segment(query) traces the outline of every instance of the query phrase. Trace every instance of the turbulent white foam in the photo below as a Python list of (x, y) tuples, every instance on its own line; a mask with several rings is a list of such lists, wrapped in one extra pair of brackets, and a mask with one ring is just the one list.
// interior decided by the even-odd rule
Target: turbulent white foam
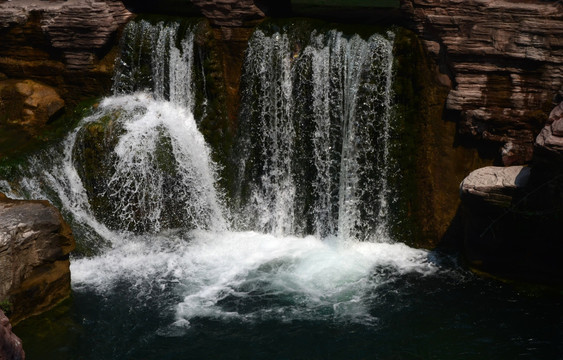
[[(129, 239), (102, 256), (74, 261), (71, 266), (73, 288), (79, 291), (88, 290), (110, 295), (123, 282), (134, 288), (139, 298), (152, 296), (155, 287), (161, 290), (162, 301), (173, 301), (178, 324), (186, 324), (198, 317), (225, 319), (233, 318), (243, 321), (274, 319), (283, 321), (299, 319), (373, 322), (377, 316), (369, 313), (366, 304), (367, 292), (401, 274), (415, 272), (423, 275), (433, 273), (437, 268), (427, 260), (427, 253), (402, 244), (324, 241), (312, 236), (304, 237), (280, 237), (252, 232), (220, 232), (194, 231), (185, 239), (169, 235), (148, 239), (144, 237)], [(384, 276), (376, 275), (376, 270), (381, 268), (390, 269)]]

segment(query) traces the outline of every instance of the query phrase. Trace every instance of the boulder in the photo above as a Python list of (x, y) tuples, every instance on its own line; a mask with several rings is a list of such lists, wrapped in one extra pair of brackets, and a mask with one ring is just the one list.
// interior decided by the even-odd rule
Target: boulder
[(0, 310), (0, 360), (25, 360), (25, 354), (22, 347), (22, 343), (20, 339), (12, 332), (12, 328), (9, 320), (3, 312), (4, 311)]
[(560, 178), (546, 177), (546, 173), (534, 167), (513, 166), (511, 167), (487, 167), (476, 170), (464, 179), (461, 185), (463, 232), (463, 242), (461, 247), (465, 260), (475, 269), (506, 278), (558, 285), (563, 284), (563, 264), (560, 260), (563, 255), (563, 242), (560, 235), (560, 220), (563, 213), (563, 182)]
[(17, 125), (22, 127), (30, 133), (36, 133), (43, 127), (57, 114), (64, 108), (65, 103), (54, 88), (31, 80), (4, 80), (0, 82), (0, 115), (0, 125)]
[(494, 166), (489, 166), (472, 171), (460, 184), (460, 190), (462, 201), (471, 202), (478, 202), (497, 207), (505, 208), (511, 206), (514, 197), (518, 192), (525, 188), (529, 181), (531, 172), (530, 168), (525, 166), (498, 167)]
[(70, 227), (62, 218), (58, 210), (46, 201), (12, 200), (1, 194), (0, 199), (0, 301), (9, 301), (13, 307), (11, 317), (11, 322), (16, 323), (28, 317), (48, 310), (70, 295), (70, 273), (69, 252), (74, 249), (75, 243)]

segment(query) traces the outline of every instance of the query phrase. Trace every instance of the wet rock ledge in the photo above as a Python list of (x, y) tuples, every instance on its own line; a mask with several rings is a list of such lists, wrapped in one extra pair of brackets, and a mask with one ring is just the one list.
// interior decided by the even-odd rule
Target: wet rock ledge
[(70, 295), (70, 271), (69, 252), (74, 249), (75, 243), (70, 227), (62, 218), (59, 212), (47, 201), (12, 200), (0, 193), (0, 303), (7, 304), (11, 309), (10, 319), (13, 325), (28, 317), (48, 310)]

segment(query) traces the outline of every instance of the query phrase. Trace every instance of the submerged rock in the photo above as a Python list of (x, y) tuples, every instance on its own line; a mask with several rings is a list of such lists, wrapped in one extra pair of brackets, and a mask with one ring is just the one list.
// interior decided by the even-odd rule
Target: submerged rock
[(9, 301), (13, 306), (11, 317), (12, 322), (16, 323), (27, 317), (46, 311), (70, 295), (70, 285), (69, 252), (75, 248), (75, 242), (70, 228), (62, 218), (58, 210), (46, 201), (36, 201), (12, 200), (0, 193), (0, 301)]
[(12, 328), (9, 320), (3, 312), (4, 311), (0, 310), (0, 360), (21, 360), (25, 359), (25, 354), (22, 347), (22, 343), (20, 339), (12, 332)]

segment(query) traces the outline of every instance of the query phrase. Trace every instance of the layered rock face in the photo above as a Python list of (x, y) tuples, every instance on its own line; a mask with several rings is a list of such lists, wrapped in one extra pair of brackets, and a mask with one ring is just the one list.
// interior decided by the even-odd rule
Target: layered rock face
[(76, 246), (70, 228), (62, 218), (59, 212), (46, 201), (34, 201), (12, 200), (0, 194), (0, 301), (9, 301), (13, 306), (13, 312), (10, 317), (13, 323), (35, 314), (45, 311), (52, 307), (70, 295), (70, 287), (69, 252)]
[(446, 106), (458, 119), (458, 133), (468, 138), (493, 145), (501, 149), (501, 158), (505, 165), (526, 163), (531, 160), (534, 140), (545, 120), (545, 114), (551, 106), (554, 95), (563, 90), (563, 6), (562, 2), (533, 0), (401, 0), (401, 8), (411, 17), (412, 25), (425, 40), (427, 49), (440, 63), (442, 73), (449, 76), (453, 88), (449, 93)]
[(75, 103), (86, 97), (97, 96), (106, 92), (110, 87), (115, 55), (110, 51), (117, 42), (118, 31), (132, 15), (119, 0), (96, 1), (88, 0), (46, 1), (19, 0), (17, 1), (0, 1), (0, 37), (2, 41), (0, 48), (0, 72), (9, 78), (18, 79), (31, 79), (56, 88), (63, 99)]
[(9, 320), (3, 312), (4, 311), (0, 310), (0, 359), (5, 360), (25, 360), (25, 354), (22, 347), (22, 343), (20, 339), (12, 332), (12, 328)]
[(261, 19), (265, 17), (265, 13), (256, 5), (254, 0), (224, 0), (220, 1), (214, 0), (191, 0), (191, 2), (199, 8), (204, 16), (210, 20), (215, 26), (230, 27), (241, 27), (246, 25), (249, 21)]

